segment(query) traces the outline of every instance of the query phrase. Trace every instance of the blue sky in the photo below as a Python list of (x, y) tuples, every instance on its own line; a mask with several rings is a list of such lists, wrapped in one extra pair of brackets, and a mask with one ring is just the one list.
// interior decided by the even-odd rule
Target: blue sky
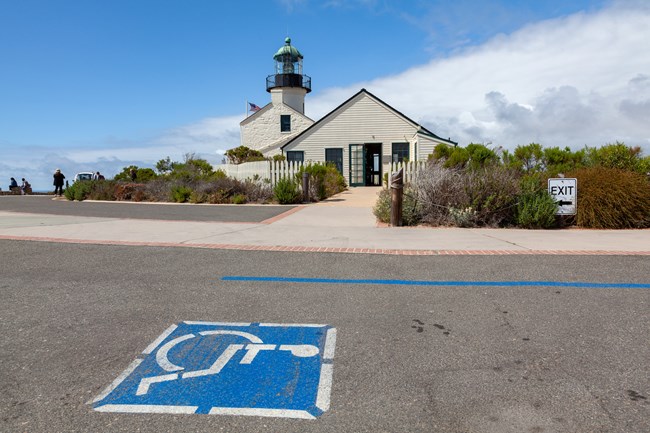
[(0, 0), (0, 177), (7, 184), (9, 177), (27, 177), (37, 189), (48, 189), (52, 171), (58, 166), (70, 177), (77, 171), (99, 170), (111, 176), (127, 165), (151, 166), (166, 155), (180, 161), (185, 153), (194, 152), (218, 164), (224, 150), (239, 145), (238, 124), (243, 118), (247, 99), (263, 107), (270, 99), (265, 89), (265, 77), (273, 72), (272, 56), (288, 34), (304, 56), (304, 72), (312, 77), (312, 91), (306, 99), (306, 113), (316, 120), (364, 86), (388, 103), (438, 133), (465, 144), (474, 141), (511, 148), (534, 141), (547, 145), (578, 147), (622, 140), (650, 151), (650, 131), (646, 125), (650, 109), (650, 63), (647, 47), (650, 12), (644, 1), (505, 1), (277, 0), (237, 2), (162, 0)]

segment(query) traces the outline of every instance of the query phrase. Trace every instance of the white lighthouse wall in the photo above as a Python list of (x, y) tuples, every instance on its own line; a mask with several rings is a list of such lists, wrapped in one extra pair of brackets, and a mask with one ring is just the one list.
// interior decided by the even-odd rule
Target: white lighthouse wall
[[(274, 143), (282, 144), (288, 139), (303, 131), (315, 122), (286, 104), (272, 102), (261, 110), (246, 119), (240, 123), (241, 133), (241, 139), (242, 145), (252, 149), (259, 150), (265, 152), (265, 156), (270, 156), (280, 151), (271, 146)], [(280, 115), (291, 115), (291, 131), (282, 133), (280, 125)]]
[(282, 103), (291, 107), (299, 113), (304, 114), (304, 105), (306, 90), (303, 88), (282, 87), (280, 88), (275, 88), (270, 91), (273, 105), (278, 105)]

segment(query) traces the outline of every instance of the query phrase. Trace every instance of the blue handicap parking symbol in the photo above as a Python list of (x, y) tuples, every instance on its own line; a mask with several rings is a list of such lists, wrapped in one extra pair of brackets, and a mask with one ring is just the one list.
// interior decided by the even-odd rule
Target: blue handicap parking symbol
[(248, 323), (220, 323), (187, 321), (170, 327), (147, 348), (113, 383), (91, 402), (95, 410), (107, 412), (160, 413), (190, 413), (246, 415), (313, 419), (329, 409), (332, 380), (336, 329), (328, 325)]

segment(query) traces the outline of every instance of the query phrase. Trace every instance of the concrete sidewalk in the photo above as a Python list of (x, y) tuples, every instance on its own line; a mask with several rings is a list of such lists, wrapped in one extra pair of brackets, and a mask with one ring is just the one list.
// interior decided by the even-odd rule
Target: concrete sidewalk
[(310, 251), (409, 255), (478, 254), (547, 254), (650, 255), (650, 230), (584, 230), (580, 229), (548, 230), (436, 228), (420, 227), (413, 228), (378, 227), (371, 210), (380, 188), (353, 188), (324, 202), (298, 207), (263, 223), (197, 222), (67, 216), (6, 212), (0, 212), (0, 239), (107, 244), (190, 247), (204, 248), (281, 251)]

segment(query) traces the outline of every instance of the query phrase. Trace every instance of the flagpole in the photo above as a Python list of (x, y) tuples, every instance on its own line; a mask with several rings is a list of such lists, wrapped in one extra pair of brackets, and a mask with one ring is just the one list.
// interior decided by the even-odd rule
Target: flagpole
[(246, 119), (248, 116), (248, 106), (249, 108), (248, 100), (246, 100)]

